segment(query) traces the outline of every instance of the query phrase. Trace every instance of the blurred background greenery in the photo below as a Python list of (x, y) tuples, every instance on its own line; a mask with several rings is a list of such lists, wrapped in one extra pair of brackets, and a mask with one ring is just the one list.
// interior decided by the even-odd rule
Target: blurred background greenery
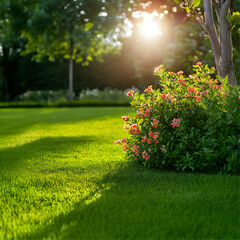
[[(67, 100), (67, 90), (69, 86), (69, 66), (70, 48), (72, 42), (73, 72), (73, 99), (80, 99), (87, 98), (105, 100), (107, 95), (111, 99), (124, 101), (123, 92), (134, 85), (137, 89), (142, 89), (151, 84), (156, 86), (158, 81), (152, 74), (154, 67), (162, 63), (170, 71), (182, 71), (186, 74), (190, 73), (191, 65), (201, 61), (214, 67), (214, 61), (209, 40), (206, 34), (198, 23), (182, 9), (178, 0), (154, 0), (150, 6), (147, 1), (134, 0), (60, 0), (0, 0), (0, 102), (17, 101), (38, 101), (49, 102)], [(148, 11), (160, 26), (161, 33), (153, 37), (149, 37), (141, 33), (141, 24), (144, 18), (144, 11)], [(234, 49), (234, 59), (236, 75), (239, 83), (240, 77), (240, 47), (239, 34), (235, 28), (232, 33)], [(239, 1), (232, 1), (233, 12), (239, 10)]]

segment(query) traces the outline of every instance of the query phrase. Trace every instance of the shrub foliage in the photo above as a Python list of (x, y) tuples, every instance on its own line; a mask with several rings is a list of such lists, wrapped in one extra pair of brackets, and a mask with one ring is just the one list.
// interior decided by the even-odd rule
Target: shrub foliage
[(240, 160), (240, 151), (239, 147), (240, 143), (239, 133), (240, 121), (240, 88), (227, 85), (227, 78), (222, 81), (218, 76), (215, 80), (211, 77), (215, 70), (214, 67), (210, 68), (199, 61), (193, 68), (193, 74), (185, 77), (182, 71), (176, 73), (168, 72), (161, 65), (154, 70), (154, 73), (160, 77), (160, 89), (154, 90), (151, 85), (142, 93), (130, 91), (127, 95), (133, 98), (131, 104), (137, 111), (136, 117), (123, 116), (122, 118), (125, 122), (125, 130), (127, 130), (130, 136), (129, 138), (115, 141), (115, 144), (122, 144), (127, 155), (130, 161), (134, 161), (148, 167), (152, 167), (166, 169), (174, 169), (180, 171), (199, 171), (203, 172), (236, 174), (239, 172)]

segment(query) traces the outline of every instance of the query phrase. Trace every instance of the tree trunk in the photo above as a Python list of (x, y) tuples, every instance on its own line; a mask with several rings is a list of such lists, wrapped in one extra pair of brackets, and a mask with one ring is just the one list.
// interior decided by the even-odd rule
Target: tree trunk
[(231, 35), (231, 31), (227, 17), (229, 13), (230, 4), (231, 0), (219, 0), (219, 4), (215, 2), (215, 9), (218, 16), (219, 26), (219, 38), (216, 30), (214, 21), (213, 16), (212, 4), (212, 0), (203, 0), (204, 7), (205, 21), (206, 28), (209, 35), (212, 48), (216, 66), (218, 75), (223, 79), (228, 75), (228, 83), (233, 86), (237, 86), (233, 62), (233, 51)]
[(72, 101), (73, 99), (73, 40), (71, 36), (70, 38), (70, 51), (69, 66), (69, 101)]
[(227, 18), (229, 15), (230, 0), (228, 0), (221, 4), (219, 10), (219, 24), (220, 32), (221, 54), (221, 58), (220, 62), (222, 71), (222, 78), (225, 78), (228, 74), (228, 82), (233, 86), (237, 86), (233, 62), (233, 49), (232, 44), (231, 29), (228, 21)]
[(221, 56), (220, 47), (220, 41), (218, 37), (214, 22), (213, 15), (212, 5), (211, 0), (205, 0), (203, 1), (204, 7), (205, 18), (206, 24), (205, 22), (206, 27), (210, 40), (212, 48), (216, 66), (218, 75), (222, 78), (222, 74), (220, 60)]

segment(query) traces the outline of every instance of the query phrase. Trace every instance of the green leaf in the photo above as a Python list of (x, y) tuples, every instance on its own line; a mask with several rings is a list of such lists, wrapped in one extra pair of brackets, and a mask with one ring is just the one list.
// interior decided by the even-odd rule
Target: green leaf
[(89, 31), (94, 25), (93, 23), (89, 22), (90, 23), (86, 23), (85, 26), (85, 31)]
[(232, 30), (235, 26), (240, 25), (240, 13), (238, 12), (233, 12), (233, 14), (229, 17), (229, 21), (232, 26)]
[(191, 8), (195, 8), (199, 6), (201, 2), (201, 0), (195, 0), (193, 1), (191, 6), (193, 7)]
[(216, 75), (217, 80), (221, 83), (222, 83), (222, 80), (220, 76)]
[(223, 84), (225, 87), (228, 81), (228, 75), (224, 78), (223, 83)]
[(189, 7), (180, 7), (186, 10), (187, 12), (188, 13), (192, 12), (191, 11)]

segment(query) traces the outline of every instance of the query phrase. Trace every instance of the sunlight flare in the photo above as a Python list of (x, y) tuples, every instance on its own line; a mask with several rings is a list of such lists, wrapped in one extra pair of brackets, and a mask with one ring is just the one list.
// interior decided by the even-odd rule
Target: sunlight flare
[(140, 27), (142, 35), (148, 38), (152, 38), (156, 36), (162, 35), (162, 31), (159, 29), (159, 25), (156, 21), (152, 20), (154, 19), (146, 18), (141, 25), (141, 27)]

